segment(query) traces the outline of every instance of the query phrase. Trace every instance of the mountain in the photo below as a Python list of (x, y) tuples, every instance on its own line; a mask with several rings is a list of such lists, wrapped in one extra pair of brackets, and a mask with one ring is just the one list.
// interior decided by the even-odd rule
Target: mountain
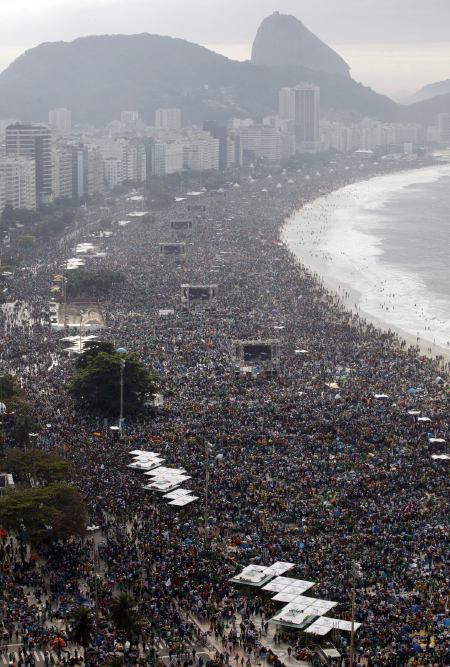
[(436, 125), (437, 123), (439, 113), (450, 113), (450, 93), (437, 96), (426, 100), (412, 104), (404, 108), (403, 116), (406, 121), (420, 123), (424, 125)]
[(265, 67), (246, 62), (232, 61), (205, 48), (180, 39), (147, 34), (128, 36), (121, 35), (84, 37), (71, 42), (45, 43), (26, 52), (0, 74), (0, 118), (18, 118), (24, 121), (47, 121), (49, 109), (60, 107), (71, 109), (74, 123), (100, 126), (120, 117), (120, 110), (137, 109), (144, 121), (153, 123), (155, 109), (162, 107), (177, 107), (181, 109), (184, 124), (199, 123), (206, 119), (224, 121), (232, 117), (262, 117), (276, 112), (278, 105), (278, 92), (281, 87), (295, 85), (303, 81), (317, 83), (321, 88), (322, 108), (354, 116), (374, 115), (383, 120), (396, 120), (399, 107), (394, 102), (353, 81), (347, 74), (335, 74), (294, 66)]
[(423, 88), (414, 95), (410, 100), (411, 103), (419, 102), (423, 101), (439, 96), (443, 95), (450, 94), (450, 79), (447, 80), (428, 85)]
[(289, 65), (296, 65), (319, 71), (349, 76), (350, 67), (339, 55), (316, 36), (300, 21), (296, 17), (275, 12), (272, 15), (263, 20), (258, 30), (253, 44), (251, 60), (253, 64), (270, 66)]

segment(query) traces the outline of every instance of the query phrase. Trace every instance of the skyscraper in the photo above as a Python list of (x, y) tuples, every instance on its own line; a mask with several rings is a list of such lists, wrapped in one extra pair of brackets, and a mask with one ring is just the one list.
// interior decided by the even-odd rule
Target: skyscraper
[(41, 125), (22, 124), (18, 123), (10, 126), (6, 129), (6, 155), (29, 158), (35, 161), (36, 181), (36, 199), (38, 204), (48, 203), (52, 201), (52, 138), (51, 131), (48, 127)]
[(314, 152), (318, 150), (320, 146), (320, 88), (314, 84), (302, 83), (292, 88), (282, 88), (279, 94), (279, 116), (285, 120), (292, 121), (294, 124), (297, 150), (302, 152)]

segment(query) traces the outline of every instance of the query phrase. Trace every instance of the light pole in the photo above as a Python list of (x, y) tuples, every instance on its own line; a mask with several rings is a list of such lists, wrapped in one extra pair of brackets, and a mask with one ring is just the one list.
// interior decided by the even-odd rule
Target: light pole
[[(120, 406), (119, 429), (119, 437), (122, 438), (123, 416), (123, 409), (124, 387), (124, 372), (126, 360), (122, 357), (120, 360)], [(123, 356), (127, 352), (125, 348), (120, 347), (115, 351)]]
[(81, 356), (82, 350), (82, 327), (83, 317), (83, 313), (80, 313), (79, 333), (79, 352)]
[(356, 599), (356, 579), (362, 575), (361, 566), (356, 561), (352, 561), (352, 600), (351, 623), (350, 652), (350, 667), (354, 667), (354, 649), (355, 621)]
[(119, 436), (122, 437), (123, 412), (123, 404), (124, 382), (124, 376), (125, 360), (121, 358), (120, 373), (120, 406), (119, 429)]
[(205, 473), (205, 498), (204, 519), (205, 541), (205, 545), (206, 547), (209, 524), (209, 448), (209, 444), (205, 439), (205, 464), (206, 468)]

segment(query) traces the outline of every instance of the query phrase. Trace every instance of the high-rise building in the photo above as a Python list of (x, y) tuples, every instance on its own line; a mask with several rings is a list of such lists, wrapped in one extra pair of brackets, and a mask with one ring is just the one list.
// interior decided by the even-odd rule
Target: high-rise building
[(72, 149), (72, 196), (77, 199), (85, 196), (87, 192), (87, 149), (81, 144), (73, 144)]
[(183, 150), (183, 164), (184, 168), (195, 171), (219, 170), (219, 140), (212, 137), (205, 133), (205, 138), (194, 138), (190, 141), (185, 143)]
[(208, 132), (214, 138), (219, 140), (219, 170), (225, 170), (228, 165), (228, 158), (227, 154), (228, 144), (228, 132), (226, 127), (218, 125), (215, 121), (205, 121), (203, 125), (204, 131)]
[(0, 165), (0, 217), (2, 213), (6, 204), (6, 176), (4, 172), (2, 170)]
[(122, 162), (123, 180), (125, 181), (141, 183), (146, 181), (146, 157), (145, 146), (143, 142), (138, 140), (124, 142), (122, 152)]
[(438, 126), (439, 142), (446, 145), (446, 146), (450, 146), (450, 113), (440, 113), (438, 116)]
[(157, 129), (172, 130), (176, 130), (181, 128), (181, 110), (177, 108), (167, 108), (165, 109), (160, 109), (156, 110), (155, 117), (155, 125)]
[(162, 176), (170, 174), (179, 173), (183, 168), (183, 144), (176, 142), (155, 142), (151, 149), (151, 170), (153, 175), (158, 176)]
[(104, 178), (105, 184), (107, 188), (112, 189), (117, 186), (123, 184), (123, 176), (122, 161), (113, 157), (111, 157), (104, 160), (103, 164), (104, 172)]
[(3, 197), (4, 205), (8, 205), (16, 209), (28, 209), (32, 210), (36, 209), (36, 173), (34, 160), (17, 156), (7, 156), (0, 159), (0, 179), (3, 183), (3, 189), (4, 193)]
[(105, 189), (104, 180), (104, 175), (103, 156), (100, 147), (96, 145), (89, 145), (86, 147), (85, 160), (85, 194), (89, 196), (103, 193)]
[(121, 116), (120, 119), (122, 123), (127, 124), (131, 124), (136, 123), (139, 119), (139, 114), (137, 111), (131, 110), (126, 110), (121, 112)]
[(49, 111), (49, 124), (50, 128), (63, 134), (70, 134), (72, 127), (72, 115), (71, 111), (65, 108), (57, 108)]
[(73, 194), (73, 160), (71, 147), (59, 143), (55, 143), (52, 148), (52, 160), (53, 168), (52, 179), (53, 183), (52, 187), (54, 198), (72, 198)]
[(266, 125), (253, 125), (248, 127), (242, 127), (239, 131), (241, 139), (243, 152), (245, 152), (247, 161), (252, 161), (256, 158), (260, 158), (272, 161), (279, 161), (282, 155), (282, 142), (281, 133), (274, 127)]
[(281, 89), (279, 96), (279, 116), (283, 119), (294, 122), (297, 150), (303, 152), (314, 152), (318, 150), (320, 146), (320, 88), (313, 84), (307, 83), (303, 83), (294, 87)]
[(36, 179), (36, 198), (38, 205), (44, 203), (52, 202), (52, 137), (51, 130), (47, 127), (42, 125), (20, 124), (16, 124), (6, 128), (6, 153), (10, 156), (25, 157), (35, 161)]

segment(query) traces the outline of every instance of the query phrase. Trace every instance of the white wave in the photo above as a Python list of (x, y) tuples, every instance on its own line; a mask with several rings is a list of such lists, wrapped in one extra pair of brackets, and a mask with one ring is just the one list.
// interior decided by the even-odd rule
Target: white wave
[(411, 335), (446, 349), (450, 340), (450, 300), (431, 292), (419, 275), (380, 260), (384, 252), (382, 239), (376, 235), (384, 225), (396, 223), (383, 212), (385, 205), (401, 191), (412, 186), (432, 183), (450, 174), (450, 165), (439, 166), (379, 177), (356, 184), (350, 185), (312, 202), (288, 219), (282, 233), (282, 238), (291, 250), (305, 266), (322, 277), (324, 281), (342, 295), (350, 289), (360, 312), (381, 320), (389, 327), (402, 330)]

